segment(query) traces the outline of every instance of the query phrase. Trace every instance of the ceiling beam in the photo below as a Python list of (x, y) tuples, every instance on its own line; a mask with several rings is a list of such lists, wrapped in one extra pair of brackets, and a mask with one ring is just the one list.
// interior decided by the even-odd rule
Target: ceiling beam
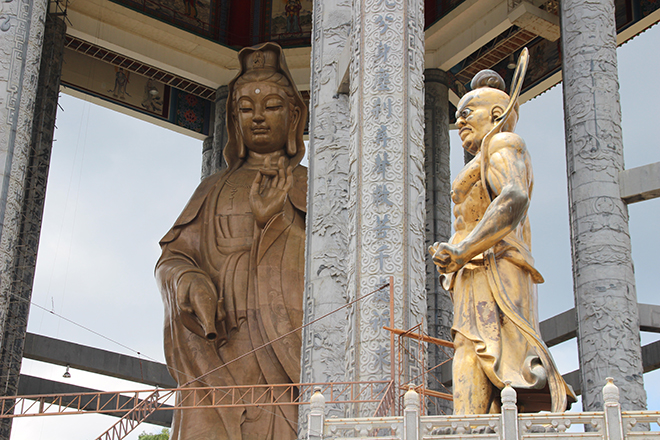
[[(39, 335), (28, 333), (26, 339), (24, 357), (30, 359), (63, 366), (68, 365), (72, 368), (143, 384), (165, 388), (175, 388), (177, 384), (168, 373), (167, 366), (163, 364), (109, 351), (99, 349)], [(548, 346), (555, 346), (576, 336), (577, 322), (575, 309), (571, 309), (541, 322), (540, 327), (542, 337)], [(640, 330), (643, 331), (660, 333), (660, 305), (639, 304)], [(642, 347), (644, 373), (660, 368), (660, 340)], [(568, 383), (574, 386), (576, 392), (580, 389), (578, 380), (579, 372), (575, 371), (564, 375)], [(440, 368), (442, 377), (451, 377), (451, 361)], [(38, 394), (58, 392), (47, 389), (38, 393), (19, 393), (22, 394)]]
[(629, 204), (660, 197), (660, 162), (650, 164), (622, 171), (619, 174), (619, 179), (620, 193), (621, 197), (625, 203)]
[[(69, 3), (67, 13), (68, 21), (67, 34), (123, 55), (214, 89), (227, 84), (238, 72), (239, 67), (237, 50), (178, 28), (111, 1), (103, 0), (86, 0)], [(284, 49), (288, 67), (299, 90), (309, 90), (311, 46)]]
[(575, 337), (576, 337), (577, 327), (577, 322), (575, 308), (566, 311), (541, 322), (540, 327), (541, 335), (546, 345), (550, 347), (559, 344)]
[(24, 352), (24, 358), (40, 361), (56, 365), (67, 366), (77, 369), (143, 384), (165, 388), (177, 388), (177, 383), (170, 375), (165, 364), (126, 355), (31, 333), (27, 333)]
[(425, 68), (437, 68), (447, 71), (513, 25), (508, 16), (508, 6), (507, 1), (495, 0), (466, 0), (425, 31), (425, 43), (426, 53)]

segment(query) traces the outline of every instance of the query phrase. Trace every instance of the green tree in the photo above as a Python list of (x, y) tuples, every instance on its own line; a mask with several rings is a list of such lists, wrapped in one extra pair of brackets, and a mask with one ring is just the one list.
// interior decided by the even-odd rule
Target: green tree
[(145, 432), (141, 433), (138, 437), (138, 440), (169, 440), (170, 434), (170, 433), (169, 429), (165, 428), (163, 428), (160, 434), (150, 434)]

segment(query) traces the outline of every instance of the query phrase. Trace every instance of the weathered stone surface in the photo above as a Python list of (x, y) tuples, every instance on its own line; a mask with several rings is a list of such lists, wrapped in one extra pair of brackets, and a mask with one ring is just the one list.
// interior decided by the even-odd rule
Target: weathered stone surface
[[(450, 196), (451, 180), (447, 76), (445, 72), (437, 69), (428, 69), (424, 72), (425, 80), (425, 161), (426, 183), (426, 248), (436, 242), (447, 242), (451, 235), (451, 203)], [(427, 314), (428, 332), (430, 336), (451, 341), (450, 329), (452, 324), (453, 308), (450, 296), (441, 286), (438, 273), (430, 254), (426, 254), (426, 270)], [(447, 353), (452, 352), (429, 343), (427, 368), (432, 368), (448, 359)], [(443, 377), (439, 367), (429, 374), (426, 385), (431, 389), (443, 392), (448, 390), (440, 384), (452, 379)], [(450, 401), (435, 399), (428, 407), (429, 414), (451, 414), (452, 406)]]
[(213, 136), (208, 136), (210, 137), (205, 138), (202, 145), (202, 151), (201, 174), (201, 181), (213, 174), (213, 165), (212, 161), (213, 149)]
[[(341, 54), (348, 43), (351, 25), (351, 0), (332, 2), (316, 0), (314, 4), (311, 82), (308, 207), (306, 235), (306, 274), (304, 304), (304, 322), (307, 323), (346, 304), (348, 237), (348, 164), (349, 120), (348, 95), (336, 94), (337, 63)], [(330, 382), (346, 380), (345, 357), (348, 329), (347, 313), (345, 309), (303, 329), (303, 337), (301, 382)], [(301, 406), (299, 418), (299, 432), (305, 432), (309, 407)], [(343, 409), (326, 405), (326, 415), (344, 416)]]
[[(57, 103), (65, 26), (61, 22), (49, 21), (47, 46), (42, 59), (47, 2), (42, 0), (34, 2), (22, 0), (3, 3), (3, 17), (0, 24), (0, 152), (0, 360), (0, 373), (3, 395), (15, 395), (17, 391), (39, 237)], [(4, 419), (0, 426), (0, 438), (8, 440), (11, 430), (11, 419)]]
[(227, 168), (227, 165), (223, 156), (223, 152), (228, 140), (226, 115), (226, 111), (228, 92), (228, 87), (225, 85), (220, 87), (216, 90), (215, 99), (215, 104), (213, 110), (213, 114), (214, 122), (212, 135), (208, 137), (204, 140), (202, 151), (202, 163), (201, 180)]
[(215, 101), (215, 110), (214, 112), (215, 122), (213, 134), (213, 150), (212, 157), (213, 172), (217, 172), (226, 169), (227, 165), (223, 156), (223, 152), (228, 140), (227, 123), (227, 110), (228, 88), (227, 86), (221, 86), (216, 90)]
[[(424, 44), (422, 1), (408, 0), (404, 2), (353, 2), (353, 56), (350, 69), (351, 131), (349, 154), (349, 248), (348, 293), (350, 300), (366, 295), (394, 276), (394, 325), (399, 328), (408, 329), (425, 321), (427, 310), (425, 294), (426, 273), (424, 240), (425, 235), (424, 110), (423, 82)], [(352, 331), (346, 358), (346, 370), (354, 380), (387, 380), (395, 367), (390, 358), (390, 334), (381, 328), (391, 322), (387, 291), (360, 302), (350, 310), (349, 320)], [(422, 372), (416, 345), (412, 343), (408, 357), (403, 360), (401, 382), (406, 383)], [(372, 405), (362, 405), (354, 410), (356, 416), (372, 415), (376, 407)]]
[(643, 386), (642, 366), (635, 284), (631, 254), (627, 207), (620, 197), (619, 174), (624, 168), (617, 69), (614, 3), (608, 0), (591, 1), (579, 0), (561, 1), (562, 48), (567, 166), (575, 299), (578, 324), (578, 343), (583, 393), (583, 408), (588, 412), (603, 408), (599, 393), (609, 375), (621, 390), (623, 410), (638, 410), (646, 408), (646, 396)]

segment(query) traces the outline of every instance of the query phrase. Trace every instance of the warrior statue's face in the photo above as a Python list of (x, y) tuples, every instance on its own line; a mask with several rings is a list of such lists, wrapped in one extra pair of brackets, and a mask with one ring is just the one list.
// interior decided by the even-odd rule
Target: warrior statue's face
[(284, 89), (275, 83), (265, 82), (251, 82), (240, 85), (236, 92), (236, 117), (244, 143), (248, 150), (261, 154), (270, 153), (285, 149), (288, 135), (294, 121), (300, 117), (299, 112), (291, 103)]
[(496, 123), (495, 119), (503, 113), (508, 101), (508, 96), (499, 90), (486, 88), (473, 91), (465, 95), (459, 103), (456, 115), (456, 126), (459, 130), (463, 148), (474, 155), (478, 152), (483, 139)]

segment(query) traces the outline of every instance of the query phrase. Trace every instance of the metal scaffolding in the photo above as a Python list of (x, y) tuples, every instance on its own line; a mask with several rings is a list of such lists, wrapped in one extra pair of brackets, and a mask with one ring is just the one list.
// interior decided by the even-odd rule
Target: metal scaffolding
[[(426, 347), (429, 342), (446, 349), (453, 348), (453, 343), (425, 335), (423, 322), (406, 331), (394, 328), (393, 318), (389, 327), (382, 327), (390, 332), (392, 369), (390, 380), (359, 382), (269, 384), (216, 387), (190, 387), (185, 384), (179, 388), (138, 390), (114, 392), (91, 392), (60, 394), (47, 394), (0, 397), (0, 420), (25, 417), (82, 414), (105, 414), (121, 417), (116, 423), (99, 436), (97, 440), (118, 440), (123, 438), (156, 411), (189, 410), (205, 408), (250, 407), (269, 407), (281, 405), (300, 405), (310, 403), (302, 398), (319, 391), (324, 395), (328, 404), (376, 403), (375, 417), (399, 416), (403, 409), (403, 396), (410, 383), (420, 383), (414, 388), (425, 397), (422, 410), (435, 398), (451, 400), (451, 394), (426, 389), (426, 376), (429, 370), (426, 365)], [(394, 307), (392, 280), (372, 293), (390, 286), (390, 308)], [(335, 312), (330, 313), (307, 324), (308, 325)], [(412, 378), (410, 371), (420, 371)], [(370, 293), (344, 306), (367, 297)], [(390, 317), (395, 316), (391, 309)]]

